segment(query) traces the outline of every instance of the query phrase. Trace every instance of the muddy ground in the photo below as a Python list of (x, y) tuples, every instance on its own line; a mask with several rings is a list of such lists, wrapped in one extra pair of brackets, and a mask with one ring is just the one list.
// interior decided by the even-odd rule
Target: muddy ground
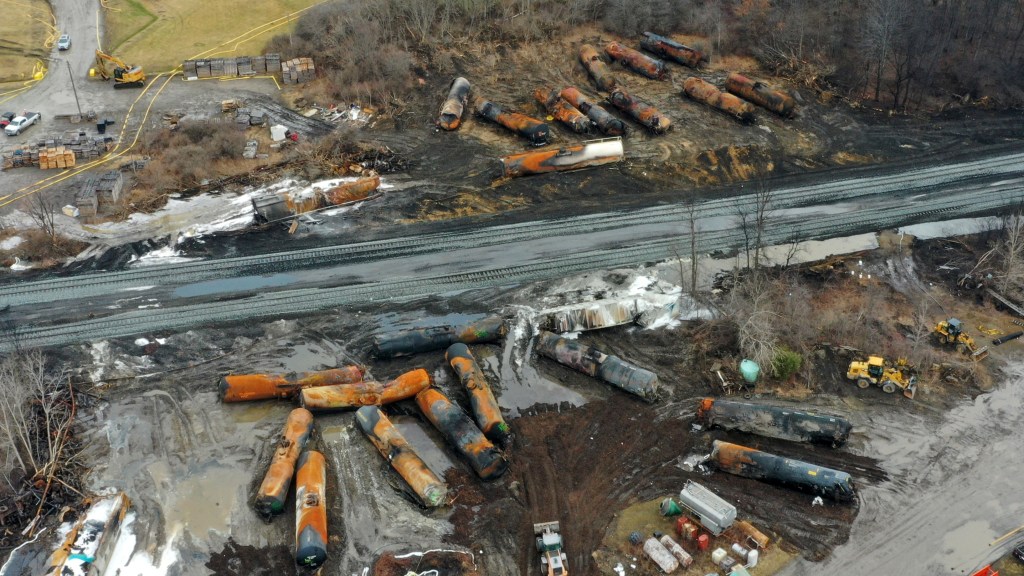
[[(311, 370), (351, 362), (367, 364), (373, 377), (385, 379), (419, 366), (430, 371), (438, 386), (465, 405), (466, 395), (454, 385), (440, 351), (383, 362), (369, 356), (372, 334), (416, 324), (429, 316), (455, 321), (497, 309), (507, 316), (511, 333), (504, 343), (473, 346), (515, 434), (509, 472), (497, 481), (483, 484), (407, 401), (386, 409), (450, 487), (451, 505), (429, 512), (411, 502), (402, 483), (354, 426), (352, 413), (318, 415), (315, 445), (327, 454), (330, 468), (330, 559), (325, 574), (361, 574), (382, 552), (401, 553), (447, 548), (472, 552), (475, 567), (483, 574), (531, 574), (539, 569), (531, 532), (532, 522), (560, 520), (572, 574), (607, 574), (616, 559), (630, 560), (629, 546), (602, 547), (621, 509), (677, 493), (687, 479), (697, 480), (736, 504), (741, 515), (769, 534), (782, 549), (816, 563), (847, 542), (864, 504), (812, 506), (809, 495), (721, 473), (686, 472), (680, 464), (687, 455), (708, 453), (711, 439), (720, 438), (851, 472), (861, 493), (906, 493), (907, 483), (892, 475), (913, 457), (892, 443), (879, 453), (877, 432), (890, 422), (901, 422), (899, 429), (924, 434), (939, 427), (946, 412), (981, 393), (971, 379), (930, 380), (915, 400), (853, 387), (841, 375), (849, 357), (826, 346), (814, 353), (813, 381), (758, 387), (753, 397), (847, 414), (856, 428), (848, 446), (835, 450), (730, 433), (694, 431), (691, 426), (696, 399), (716, 392), (708, 373), (695, 373), (687, 357), (693, 326), (651, 330), (623, 327), (585, 333), (579, 339), (659, 373), (663, 397), (652, 405), (533, 354), (532, 346), (533, 305), (545, 294), (572, 288), (572, 280), (495, 291), (466, 293), (408, 303), (338, 310), (320, 317), (150, 336), (144, 340), (107, 342), (64, 352), (68, 364), (85, 367), (78, 378), (99, 383), (92, 391), (105, 401), (82, 421), (92, 488), (114, 486), (127, 490), (135, 502), (137, 553), (153, 558), (177, 558), (169, 574), (291, 574), (292, 514), (263, 523), (249, 506), (291, 403), (274, 401), (225, 406), (216, 400), (216, 380), (226, 372)], [(952, 313), (993, 324), (1009, 324), (988, 302), (950, 296), (935, 262), (948, 262), (947, 242), (935, 242), (914, 250), (907, 273), (891, 281), (904, 288), (907, 281), (937, 284), (928, 291)], [(996, 380), (1001, 363), (1019, 353), (1018, 342), (997, 349), (988, 363)], [(826, 293), (856, 286), (843, 277), (824, 281), (817, 277), (806, 280)], [(892, 266), (892, 255), (879, 250), (864, 265), (880, 271)], [(656, 574), (647, 561), (633, 561), (628, 574)], [(629, 282), (629, 271), (602, 276), (611, 284)], [(871, 518), (877, 517), (875, 497), (869, 497)], [(659, 272), (672, 281), (672, 266)]]

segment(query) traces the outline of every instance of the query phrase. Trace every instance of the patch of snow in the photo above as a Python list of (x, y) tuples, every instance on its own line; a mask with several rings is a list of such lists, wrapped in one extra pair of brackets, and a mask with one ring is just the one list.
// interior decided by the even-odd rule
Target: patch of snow
[(167, 339), (165, 338), (156, 338), (155, 340), (158, 344), (163, 345), (167, 342)]
[(170, 246), (167, 246), (150, 252), (133, 259), (128, 266), (146, 266), (168, 264), (187, 262), (198, 260), (200, 259), (181, 256), (181, 252)]
[(161, 307), (160, 303), (155, 303), (157, 304), (152, 304), (140, 305), (136, 308), (140, 309), (159, 308)]
[(581, 333), (580, 331), (575, 331), (577, 332), (572, 332), (561, 334), (560, 336), (568, 340), (577, 340)]
[(134, 341), (135, 345), (140, 346), (140, 347), (148, 345), (151, 342), (146, 338), (139, 338)]
[(15, 263), (9, 268), (12, 270), (26, 270), (32, 268), (31, 264), (26, 264), (22, 262), (20, 258), (15, 257)]
[(138, 287), (130, 287), (121, 289), (121, 291), (144, 291), (149, 290), (155, 288), (155, 286), (142, 286)]
[(22, 243), (23, 239), (19, 236), (12, 236), (0, 242), (0, 250), (10, 250), (16, 247)]
[(89, 374), (91, 382), (96, 383), (102, 380), (104, 372), (104, 367), (110, 354), (110, 347), (109, 342), (105, 341), (94, 342), (89, 350), (93, 363), (94, 369), (90, 370)]
[(626, 571), (625, 570), (625, 569), (621, 563), (617, 563), (615, 567), (614, 566), (614, 570), (618, 576), (625, 576)]
[(633, 295), (637, 295), (647, 291), (647, 288), (653, 284), (655, 280), (647, 276), (640, 275), (636, 277), (628, 290), (628, 294)]
[(162, 576), (168, 574), (171, 567), (179, 560), (178, 555), (172, 546), (176, 536), (172, 536), (164, 547), (159, 559), (155, 561), (147, 551), (136, 551), (137, 537), (134, 532), (134, 524), (136, 520), (136, 512), (129, 512), (120, 531), (120, 535), (111, 554), (104, 576), (123, 576), (127, 575), (150, 576)]

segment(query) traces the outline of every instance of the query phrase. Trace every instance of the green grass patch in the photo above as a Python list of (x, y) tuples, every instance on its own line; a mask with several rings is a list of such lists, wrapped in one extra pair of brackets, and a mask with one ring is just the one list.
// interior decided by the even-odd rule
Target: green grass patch
[(110, 53), (131, 64), (143, 66), (149, 75), (170, 70), (180, 65), (186, 59), (198, 56), (207, 57), (224, 57), (240, 55), (258, 55), (271, 37), (291, 31), (295, 23), (263, 25), (301, 9), (317, 4), (320, 0), (251, 0), (243, 4), (232, 2), (212, 2), (208, 0), (176, 0), (172, 2), (158, 2), (154, 0), (108, 0), (106, 35)]
[(47, 58), (58, 36), (53, 27), (53, 19), (48, 3), (44, 0), (27, 0), (5, 5), (3, 33), (0, 37), (0, 83), (29, 81), (38, 62)]

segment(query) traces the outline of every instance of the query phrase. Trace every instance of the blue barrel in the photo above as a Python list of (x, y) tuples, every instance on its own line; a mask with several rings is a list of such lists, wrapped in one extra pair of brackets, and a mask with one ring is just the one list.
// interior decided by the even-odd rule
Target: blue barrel
[(760, 369), (758, 365), (755, 361), (747, 359), (743, 359), (740, 364), (739, 369), (744, 379), (750, 383), (755, 383), (760, 373)]

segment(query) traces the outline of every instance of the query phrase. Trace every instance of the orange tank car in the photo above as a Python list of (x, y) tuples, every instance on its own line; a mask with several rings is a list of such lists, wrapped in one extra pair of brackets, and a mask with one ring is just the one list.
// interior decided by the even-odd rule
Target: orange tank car
[(571, 86), (563, 89), (559, 94), (562, 98), (585, 114), (604, 134), (612, 136), (623, 136), (626, 131), (625, 123), (600, 106), (590, 100), (576, 88)]
[(450, 401), (446, 396), (436, 389), (429, 388), (416, 395), (416, 402), (420, 409), (451, 445), (468, 460), (478, 476), (485, 480), (497, 479), (507, 470), (508, 462), (495, 446), (490, 442), (462, 409)]
[(795, 100), (787, 94), (773, 89), (759, 81), (755, 81), (737, 73), (732, 73), (727, 76), (726, 85), (727, 91), (784, 117), (792, 117), (795, 112)]
[(378, 189), (380, 185), (380, 177), (375, 175), (369, 177), (361, 178), (354, 181), (340, 184), (322, 192), (322, 207), (334, 205), (339, 205), (347, 203), (366, 199), (370, 194)]
[(688, 97), (708, 105), (747, 123), (754, 122), (754, 109), (752, 105), (731, 94), (721, 92), (717, 87), (697, 77), (689, 77), (684, 82), (684, 92)]
[(622, 161), (624, 153), (621, 138), (616, 137), (585, 142), (569, 146), (518, 153), (502, 157), (503, 174), (506, 178), (557, 171), (567, 171), (602, 165)]
[(471, 87), (469, 81), (462, 77), (457, 77), (452, 83), (448, 95), (441, 108), (438, 121), (438, 126), (449, 131), (457, 129), (460, 124), (464, 109), (468, 101), (468, 98)]
[(404, 437), (380, 409), (374, 406), (365, 406), (357, 410), (356, 419), (364, 433), (380, 453), (401, 476), (417, 495), (425, 507), (437, 507), (445, 502), (447, 491), (446, 484), (431, 471)]
[(305, 408), (296, 408), (289, 414), (282, 433), (282, 437), (272, 458), (271, 463), (257, 494), (255, 501), (256, 510), (263, 516), (268, 517), (283, 512), (285, 502), (295, 469), (295, 464), (300, 453), (304, 450), (313, 430), (313, 415)]
[(617, 42), (611, 42), (606, 45), (605, 52), (613, 59), (619, 62), (627, 68), (637, 73), (652, 79), (664, 79), (667, 73), (667, 69), (664, 62), (649, 57), (637, 51), (627, 47)]
[(546, 144), (549, 136), (549, 125), (539, 120), (517, 112), (507, 112), (494, 103), (481, 99), (477, 104), (477, 113), (481, 116), (490, 120), (528, 139), (535, 145), (541, 145)]
[(363, 369), (358, 366), (346, 366), (341, 368), (313, 372), (278, 374), (253, 374), (229, 375), (222, 378), (219, 383), (220, 398), (224, 402), (236, 402), (274, 398), (287, 398), (295, 396), (302, 388), (354, 383), (361, 381), (363, 376)]
[(607, 65), (601, 58), (596, 48), (588, 44), (585, 44), (580, 47), (579, 56), (581, 62), (595, 82), (599, 90), (610, 92), (615, 89), (618, 83), (616, 79), (610, 71)]
[(692, 68), (699, 68), (708, 62), (708, 56), (700, 51), (672, 40), (666, 37), (644, 31), (644, 37), (640, 43), (642, 49)]
[(302, 453), (296, 465), (296, 524), (295, 557), (297, 565), (313, 568), (319, 567), (326, 561), (328, 537), (326, 490), (326, 461), (320, 452), (310, 450)]
[(446, 359), (461, 382), (469, 392), (474, 417), (478, 426), (487, 438), (503, 448), (507, 447), (511, 440), (511, 432), (501, 413), (499, 406), (483, 373), (469, 349), (465, 344), (457, 343), (449, 347), (446, 353)]
[(357, 408), (363, 406), (382, 405), (412, 397), (431, 385), (431, 378), (425, 370), (418, 369), (403, 374), (391, 381), (385, 383), (366, 381), (349, 384), (303, 389), (300, 394), (300, 403), (304, 408), (318, 412)]
[(584, 114), (566, 101), (562, 99), (557, 91), (547, 88), (537, 88), (534, 92), (535, 100), (544, 107), (551, 116), (571, 128), (576, 133), (588, 133), (593, 125), (592, 121)]
[(636, 97), (631, 95), (624, 89), (619, 87), (610, 95), (609, 100), (615, 107), (628, 114), (636, 121), (657, 134), (663, 134), (672, 128), (671, 120), (651, 105)]

